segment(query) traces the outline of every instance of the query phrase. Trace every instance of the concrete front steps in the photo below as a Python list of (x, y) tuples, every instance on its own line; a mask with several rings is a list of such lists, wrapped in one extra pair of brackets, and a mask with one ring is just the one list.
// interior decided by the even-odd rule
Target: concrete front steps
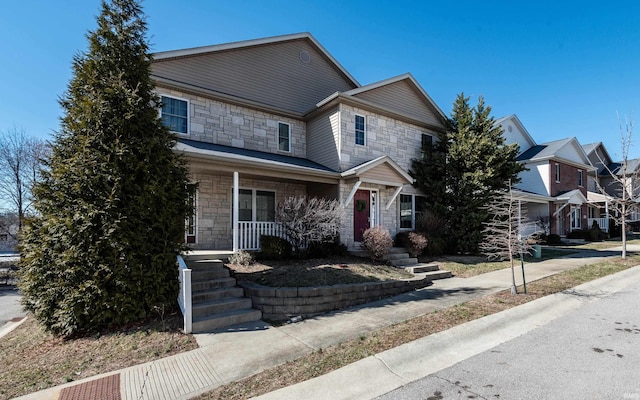
[(244, 290), (236, 285), (236, 280), (230, 276), (228, 269), (224, 267), (222, 259), (208, 259), (206, 255), (186, 255), (185, 260), (186, 264), (192, 271), (192, 302), (193, 312), (192, 329), (193, 333), (206, 332), (233, 325), (260, 320), (262, 316), (260, 311), (252, 308), (251, 300), (244, 297)]
[[(423, 276), (429, 279), (434, 280), (444, 279), (452, 277), (452, 273), (449, 271), (442, 271), (437, 264), (428, 264), (418, 263), (418, 259), (409, 255), (405, 248), (393, 247), (385, 258), (388, 263), (399, 268), (403, 268), (407, 271), (413, 274)], [(369, 252), (363, 249), (355, 247), (348, 250), (350, 254), (360, 257), (369, 257)]]

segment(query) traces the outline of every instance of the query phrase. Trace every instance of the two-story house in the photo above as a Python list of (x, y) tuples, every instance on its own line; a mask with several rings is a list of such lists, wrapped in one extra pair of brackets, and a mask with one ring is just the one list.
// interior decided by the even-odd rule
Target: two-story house
[(520, 174), (521, 181), (515, 187), (519, 197), (525, 202), (529, 219), (534, 220), (541, 217), (549, 219), (549, 231), (563, 236), (573, 230), (588, 228), (587, 175), (596, 170), (591, 164), (582, 147), (575, 137), (537, 144), (516, 116), (512, 115), (495, 121), (504, 128), (506, 143), (516, 143), (520, 145), (521, 152), (517, 159), (528, 169)]
[(274, 218), (276, 203), (289, 196), (313, 196), (337, 199), (347, 210), (340, 231), (341, 242), (351, 246), (360, 241), (364, 230), (375, 225), (386, 227), (392, 234), (414, 227), (416, 216), (421, 212), (424, 194), (417, 192), (408, 173), (411, 160), (420, 156), (424, 144), (436, 139), (443, 128), (444, 114), (412, 76), (407, 74), (362, 86), (308, 33), (295, 34), (226, 44), (156, 53), (153, 57), (152, 73), (157, 93), (162, 99), (161, 118), (180, 137), (175, 149), (186, 156), (192, 181), (197, 187), (193, 197), (196, 213), (187, 223), (187, 242), (196, 248), (217, 249), (258, 249), (260, 234), (279, 234)]

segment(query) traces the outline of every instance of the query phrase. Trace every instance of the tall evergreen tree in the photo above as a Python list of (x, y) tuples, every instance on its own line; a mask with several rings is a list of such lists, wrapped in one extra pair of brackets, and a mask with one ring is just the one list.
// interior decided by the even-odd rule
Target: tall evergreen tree
[(475, 108), (470, 106), (468, 97), (461, 93), (455, 100), (450, 118), (445, 121), (446, 130), (443, 136), (424, 153), (422, 158), (412, 160), (412, 174), (416, 179), (415, 186), (427, 194), (427, 204), (434, 213), (447, 221), (447, 248), (450, 253), (477, 253), (483, 237), (483, 223), (488, 218), (487, 207), (495, 198), (495, 193), (506, 189), (509, 181), (518, 182), (518, 174), (525, 169), (516, 159), (519, 150), (517, 145), (506, 145), (501, 129), (490, 115), (491, 107), (485, 105), (484, 100), (481, 96)]
[(158, 116), (159, 99), (153, 92), (154, 85), (150, 77), (151, 59), (146, 38), (146, 25), (142, 8), (136, 0), (103, 1), (97, 29), (88, 33), (89, 48), (87, 52), (75, 56), (73, 62), (74, 75), (60, 103), (64, 112), (43, 179), (34, 190), (36, 208), (39, 216), (31, 220), (23, 237), (20, 288), (24, 295), (24, 306), (52, 332), (68, 336), (93, 331), (112, 325), (128, 323), (150, 315), (155, 306), (175, 303), (179, 290), (175, 260), (184, 236), (184, 220), (191, 211), (187, 203), (187, 170), (183, 160), (172, 151), (176, 138), (161, 122)]

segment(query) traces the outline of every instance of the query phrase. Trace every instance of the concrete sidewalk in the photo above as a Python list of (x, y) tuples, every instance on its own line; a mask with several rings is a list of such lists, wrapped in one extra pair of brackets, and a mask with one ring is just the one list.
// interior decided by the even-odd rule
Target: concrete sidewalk
[[(293, 324), (275, 327), (262, 322), (237, 326), (212, 333), (195, 335), (200, 348), (184, 353), (26, 395), (20, 399), (57, 399), (74, 398), (72, 394), (88, 387), (100, 387), (99, 382), (120, 387), (119, 393), (105, 392), (103, 399), (188, 399), (228, 383), (241, 379), (322, 348), (345, 341), (390, 325), (482, 296), (510, 288), (510, 268), (468, 278), (452, 278), (434, 282), (434, 286), (325, 315)], [(380, 371), (380, 375), (370, 375), (381, 368), (381, 358), (367, 358), (344, 368), (355, 371), (356, 375), (345, 374), (343, 369), (327, 374), (335, 388), (356, 387), (377, 388), (375, 392), (356, 391), (345, 397), (332, 394), (336, 398), (368, 398), (376, 393), (381, 394), (407, 382), (407, 378), (394, 373)], [(607, 257), (620, 254), (608, 251), (582, 251), (563, 258), (525, 264), (527, 282), (603, 260)], [(310, 390), (318, 390), (313, 384), (322, 377), (269, 394), (264, 398), (315, 398)], [(506, 318), (499, 313), (485, 318), (495, 318), (508, 328), (512, 320), (533, 313), (525, 305), (508, 311), (520, 316)], [(400, 364), (404, 364), (401, 358), (414, 355), (411, 343), (384, 353)], [(474, 348), (476, 327), (465, 337), (456, 338), (456, 349), (468, 341), (469, 347)], [(539, 314), (547, 315), (559, 296), (551, 296), (544, 305)], [(437, 346), (445, 348), (448, 340), (447, 331), (423, 339), (443, 337)], [(497, 322), (483, 318), (477, 324), (484, 324), (482, 330), (491, 331)], [(314, 394), (325, 399), (327, 387), (323, 385), (323, 391)], [(522, 276), (518, 267), (516, 283), (521, 284)], [(366, 377), (358, 380), (358, 371), (365, 371)], [(362, 369), (361, 364), (371, 365), (374, 370)], [(430, 359), (429, 364), (440, 365), (435, 361)]]

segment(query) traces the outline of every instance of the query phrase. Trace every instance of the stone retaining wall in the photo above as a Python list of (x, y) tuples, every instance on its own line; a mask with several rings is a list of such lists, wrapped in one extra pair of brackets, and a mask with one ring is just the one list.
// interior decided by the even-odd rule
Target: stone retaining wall
[(244, 288), (245, 296), (251, 298), (253, 307), (262, 311), (264, 319), (272, 321), (284, 321), (294, 316), (310, 317), (331, 311), (369, 302), (426, 287), (432, 284), (431, 280), (425, 278), (409, 280), (388, 281), (313, 287), (269, 287), (246, 281), (242, 281), (237, 284)]

